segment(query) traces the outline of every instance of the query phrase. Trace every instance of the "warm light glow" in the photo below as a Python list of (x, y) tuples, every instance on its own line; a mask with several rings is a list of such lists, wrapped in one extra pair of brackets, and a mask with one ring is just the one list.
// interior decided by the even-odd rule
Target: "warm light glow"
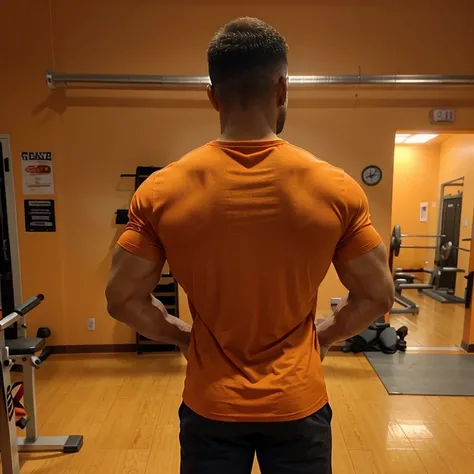
[(396, 134), (395, 141), (396, 144), (404, 143), (407, 138), (410, 137), (410, 134)]
[(423, 144), (437, 137), (439, 135), (435, 134), (414, 134), (416, 135), (412, 135), (405, 140), (404, 143), (407, 144)]

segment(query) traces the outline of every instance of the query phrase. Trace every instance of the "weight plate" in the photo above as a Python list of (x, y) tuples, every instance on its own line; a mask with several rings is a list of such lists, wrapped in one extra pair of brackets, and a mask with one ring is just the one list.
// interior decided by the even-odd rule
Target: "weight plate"
[(392, 250), (395, 256), (399, 256), (402, 243), (401, 231), (401, 227), (399, 225), (395, 225), (392, 232), (391, 247), (391, 252)]
[(450, 241), (447, 242), (441, 246), (440, 251), (440, 259), (443, 261), (445, 261), (449, 259), (453, 246), (452, 242)]

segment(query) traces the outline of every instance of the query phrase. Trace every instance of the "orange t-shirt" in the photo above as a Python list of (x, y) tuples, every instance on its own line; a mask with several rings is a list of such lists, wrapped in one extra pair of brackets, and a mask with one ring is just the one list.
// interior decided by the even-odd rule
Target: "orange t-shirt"
[(155, 173), (139, 187), (131, 203), (128, 225), (118, 244), (131, 253), (150, 260), (166, 258), (173, 274), (187, 294), (193, 321), (192, 336), (183, 399), (190, 408), (203, 417), (225, 421), (285, 421), (303, 418), (318, 410), (327, 402), (327, 396), (314, 324), (314, 313), (318, 289), (334, 259), (353, 259), (371, 250), (381, 243), (380, 237), (371, 225), (367, 200), (360, 186), (341, 170), (282, 140), (269, 141), (231, 142), (215, 141), (193, 151), (178, 161)]

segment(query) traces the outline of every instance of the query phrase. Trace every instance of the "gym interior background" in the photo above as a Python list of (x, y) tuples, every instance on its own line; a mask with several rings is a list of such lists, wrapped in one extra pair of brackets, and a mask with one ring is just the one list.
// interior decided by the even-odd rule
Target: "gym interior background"
[[(453, 224), (459, 231), (459, 246), (470, 250), (471, 242), (467, 241), (473, 234), (474, 188), (474, 134), (452, 133), (428, 134), (425, 138), (415, 131), (398, 131), (395, 140), (392, 209), (392, 226), (400, 225), (403, 233), (433, 235), (438, 233), (438, 221), (440, 210), (440, 184), (459, 178), (463, 178), (463, 186), (446, 188), (445, 196), (449, 194), (458, 196), (462, 202), (460, 221)], [(421, 295), (414, 289), (404, 291), (404, 295), (418, 304), (420, 308), (420, 315), (392, 315), (393, 324), (406, 324), (410, 331), (410, 345), (415, 346), (457, 346), (463, 338), (464, 314), (464, 304), (441, 305), (432, 301), (425, 295)], [(423, 268), (434, 269), (435, 249), (419, 249), (406, 248), (401, 251), (395, 262), (395, 268)], [(455, 295), (464, 298), (470, 256), (468, 252), (458, 251), (456, 267), (465, 271), (455, 274)], [(432, 238), (405, 238), (402, 243), (426, 246), (433, 246), (442, 242)], [(418, 281), (428, 283), (431, 276), (427, 273), (416, 273)], [(415, 137), (425, 143), (406, 143), (406, 137)], [(421, 206), (427, 206), (426, 216), (421, 215)]]
[[(0, 0), (3, 21), (0, 36), (0, 135), (8, 134), (15, 185), (22, 298), (43, 292), (47, 297), (28, 322), (31, 335), (40, 326), (49, 326), (53, 333), (47, 344), (69, 351), (134, 350), (135, 332), (107, 316), (104, 295), (112, 250), (124, 226), (115, 225), (115, 210), (127, 208), (133, 189), (133, 180), (120, 179), (120, 173), (133, 173), (138, 165), (163, 166), (218, 135), (218, 119), (202, 92), (183, 91), (63, 90), (49, 91), (44, 81), (46, 72), (206, 75), (206, 47), (213, 32), (228, 20), (241, 15), (258, 16), (283, 32), (290, 46), (290, 74), (474, 74), (474, 6), (470, 0), (433, 1), (387, 0), (262, 0), (242, 2), (185, 0), (100, 0)], [(448, 88), (362, 87), (326, 88), (291, 92), (289, 118), (284, 137), (345, 170), (361, 182), (361, 171), (368, 165), (378, 165), (384, 173), (380, 185), (364, 188), (370, 201), (373, 222), (389, 247), (392, 224), (400, 224), (408, 232), (419, 232), (419, 202), (437, 202), (440, 181), (463, 175), (467, 178), (462, 211), (472, 225), (472, 195), (473, 169), (474, 88)], [(178, 472), (177, 413), (185, 364), (167, 354), (158, 359), (143, 356), (138, 365), (132, 355), (52, 357), (39, 372), (38, 402), (42, 433), (77, 432), (85, 434), (84, 458), (44, 457), (26, 465), (48, 472), (107, 473), (128, 472)], [(335, 473), (472, 473), (474, 454), (473, 398), (413, 397), (389, 397), (365, 358), (331, 354), (324, 366), (334, 413)], [(25, 233), (20, 153), (33, 150), (53, 152), (55, 195), (43, 197), (55, 199), (57, 228), (55, 233)], [(421, 147), (395, 146), (396, 132), (448, 134), (447, 140)], [(331, 297), (345, 294), (332, 269), (320, 290), (318, 313), (328, 314)], [(428, 112), (435, 107), (455, 108), (455, 124), (431, 125)], [(398, 263), (422, 265), (432, 259), (430, 252), (416, 252), (402, 251)], [(464, 309), (457, 306), (464, 339), (474, 345), (474, 324), (464, 325)], [(462, 172), (452, 169), (450, 153), (464, 154)], [(434, 208), (429, 207), (423, 230), (435, 231)], [(185, 295), (180, 295), (180, 317), (190, 319)], [(96, 331), (88, 331), (87, 319), (96, 318)], [(465, 267), (474, 268), (473, 252)]]
[[(206, 74), (206, 46), (215, 29), (228, 20), (243, 13), (260, 17), (284, 32), (290, 46), (290, 74), (408, 73), (473, 74), (472, 50), (474, 35), (467, 4), (459, 0), (427, 9), (427, 2), (401, 3), (346, 0), (335, 3), (315, 1), (245, 3), (245, 7), (225, 2), (206, 1), (145, 2), (115, 1), (73, 1), (39, 0), (35, 2), (1, 0), (4, 18), (1, 60), (3, 73), (0, 78), (0, 133), (10, 133), (20, 229), (24, 222), (19, 154), (26, 150), (44, 150), (53, 152), (57, 229), (56, 233), (19, 233), (23, 295), (46, 293), (47, 299), (32, 324), (54, 328), (51, 345), (121, 345), (133, 342), (133, 331), (107, 317), (103, 292), (113, 246), (123, 228), (114, 224), (114, 210), (127, 207), (134, 184), (119, 178), (121, 173), (133, 173), (137, 164), (165, 165), (218, 134), (218, 120), (202, 92), (92, 91), (48, 90), (44, 78), (45, 70), (81, 73)], [(380, 185), (365, 189), (370, 200), (373, 221), (388, 243), (391, 227), (394, 139), (397, 130), (431, 130), (442, 132), (474, 130), (474, 89), (437, 89), (357, 88), (335, 89), (327, 88), (291, 93), (290, 118), (283, 137), (342, 167), (358, 180), (365, 165), (378, 164), (385, 174)], [(456, 124), (434, 127), (429, 122), (429, 109), (438, 106), (456, 107)], [(320, 308), (329, 307), (330, 298), (344, 293), (332, 270), (320, 290)], [(189, 318), (185, 295), (181, 295), (181, 317)], [(87, 318), (96, 317), (96, 331), (87, 331)]]
[[(394, 161), (392, 216), (392, 225), (400, 224), (403, 232), (415, 234), (438, 234), (439, 197), (441, 184), (460, 177), (464, 177), (463, 187), (448, 190), (452, 194), (462, 193), (462, 206), (460, 232), (460, 241), (472, 236), (472, 219), (474, 207), (474, 134), (448, 134), (442, 133), (423, 144), (395, 144)], [(396, 266), (413, 268), (433, 266), (434, 250), (426, 249), (404, 249), (396, 261)], [(469, 252), (458, 252), (458, 268), (467, 269), (469, 264)], [(459, 297), (464, 296), (465, 283), (464, 274), (457, 274), (456, 293)], [(426, 221), (420, 221), (420, 207), (421, 203), (429, 203)], [(427, 238), (409, 242), (423, 245), (433, 245), (435, 240)], [(462, 246), (469, 248), (469, 242), (464, 242)], [(398, 133), (402, 138), (406, 134)]]

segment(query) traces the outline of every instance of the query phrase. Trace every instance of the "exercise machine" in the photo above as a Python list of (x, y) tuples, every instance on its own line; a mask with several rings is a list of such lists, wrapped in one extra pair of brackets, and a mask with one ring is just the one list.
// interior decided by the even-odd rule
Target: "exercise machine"
[[(16, 323), (23, 323), (26, 314), (38, 306), (44, 299), (44, 295), (38, 295), (29, 299), (29, 300), (0, 321), (0, 356), (2, 385), (0, 405), (0, 450), (3, 474), (20, 474), (20, 467), (18, 453), (23, 452), (50, 451), (60, 451), (66, 453), (77, 453), (83, 445), (83, 435), (57, 436), (46, 437), (38, 435), (35, 392), (35, 370), (39, 368), (42, 362), (40, 358), (34, 355), (44, 349), (45, 341), (41, 338), (21, 338), (9, 340), (5, 338), (5, 330)], [(26, 436), (17, 438), (16, 431), (14, 399), (12, 391), (13, 387), (10, 376), (11, 368), (15, 365), (21, 365), (23, 369), (24, 401), (27, 417), (20, 426), (26, 429)]]
[[(463, 188), (464, 184), (464, 177), (460, 177), (441, 184), (440, 189), (438, 224), (438, 234), (449, 234), (443, 236), (443, 241), (439, 241), (435, 254), (434, 265), (434, 270), (430, 280), (433, 288), (422, 290), (422, 293), (441, 303), (454, 303), (463, 304), (465, 299), (455, 295), (456, 276), (460, 273), (464, 273), (466, 271), (457, 267), (457, 252), (452, 252), (453, 249), (456, 250), (468, 251), (469, 250), (457, 247), (459, 236), (459, 230), (461, 217), (462, 191), (455, 194), (446, 194), (446, 190), (454, 188)], [(454, 241), (455, 245), (450, 242)]]
[(450, 274), (457, 273), (465, 273), (465, 270), (454, 267), (444, 267), (435, 263), (435, 267), (432, 275), (430, 279), (431, 288), (423, 289), (422, 293), (441, 303), (457, 303), (464, 304), (465, 299), (455, 295), (452, 289), (440, 287), (440, 283), (443, 275), (450, 273)]
[[(454, 293), (454, 289), (442, 287), (443, 275), (449, 273), (454, 274), (461, 273), (465, 273), (465, 270), (454, 267), (443, 267), (440, 261), (436, 260), (434, 270), (430, 279), (431, 289), (426, 289), (422, 290), (422, 293), (442, 303), (456, 303), (465, 304), (465, 298), (458, 297)], [(439, 254), (441, 260), (447, 260), (454, 249), (458, 251), (470, 252), (470, 250), (468, 249), (453, 245), (452, 242), (447, 242), (441, 246)]]
[[(417, 269), (396, 269), (394, 273), (395, 291), (395, 301), (401, 307), (393, 307), (390, 312), (392, 314), (410, 314), (415, 315), (419, 314), (419, 306), (413, 301), (402, 294), (402, 290), (414, 289), (421, 291), (425, 291), (433, 289), (434, 285), (431, 281), (429, 283), (415, 282), (415, 276), (411, 273), (427, 273), (432, 275), (433, 271), (424, 267)], [(439, 244), (439, 239), (443, 238), (443, 235), (415, 234), (403, 234), (399, 225), (395, 225), (393, 229), (390, 246), (389, 263), (390, 269), (393, 270), (394, 257), (399, 256), (401, 248), (424, 249), (431, 249), (438, 250)], [(438, 245), (430, 245), (402, 244), (402, 238), (424, 238), (437, 239)], [(443, 254), (447, 254), (445, 250)]]
[[(400, 226), (397, 225), (393, 227), (390, 249), (389, 263), (391, 270), (393, 267), (394, 257), (399, 255), (401, 249), (405, 248), (420, 249), (434, 249), (436, 253), (433, 270), (425, 269), (420, 269), (423, 272), (432, 274), (431, 275), (428, 283), (419, 283), (409, 282), (404, 278), (406, 274), (401, 275), (395, 272), (394, 276), (396, 291), (395, 299), (403, 308), (392, 308), (391, 313), (397, 313), (418, 314), (419, 310), (416, 304), (401, 294), (401, 290), (406, 289), (416, 289), (420, 292), (442, 303), (464, 303), (464, 298), (460, 298), (454, 294), (454, 290), (449, 288), (443, 288), (441, 285), (443, 275), (457, 273), (463, 273), (466, 271), (456, 267), (444, 266), (441, 264), (449, 259), (453, 250), (469, 252), (470, 250), (454, 245), (449, 241), (441, 245), (440, 240), (446, 236), (442, 234), (433, 235), (413, 234), (402, 234)], [(435, 245), (407, 245), (402, 243), (403, 237), (420, 238), (436, 238), (438, 243)]]
[(419, 307), (416, 303), (405, 296), (401, 294), (404, 289), (415, 289), (419, 291), (423, 289), (431, 288), (430, 284), (420, 283), (415, 281), (416, 277), (412, 273), (426, 273), (431, 274), (432, 270), (426, 268), (404, 269), (398, 269), (395, 270), (394, 278), (395, 288), (395, 302), (401, 307), (394, 307), (390, 310), (390, 314), (410, 314), (415, 315), (419, 314)]

